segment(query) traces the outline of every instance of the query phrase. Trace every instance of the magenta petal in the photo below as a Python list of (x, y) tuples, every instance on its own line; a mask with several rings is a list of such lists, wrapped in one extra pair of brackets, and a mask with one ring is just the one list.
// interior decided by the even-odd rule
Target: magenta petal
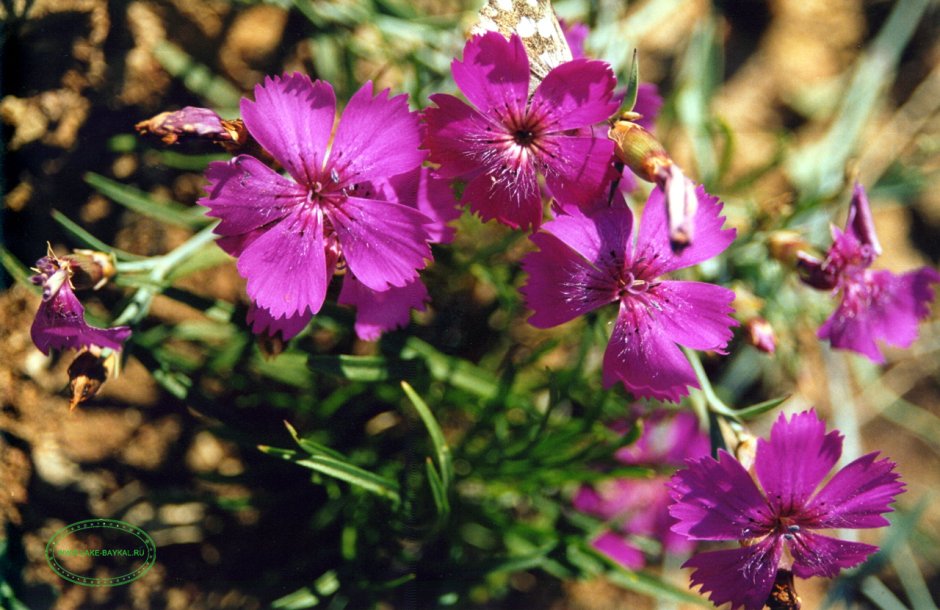
[(427, 233), (423, 228), (430, 220), (415, 209), (398, 203), (349, 197), (342, 206), (327, 211), (350, 269), (365, 286), (377, 291), (384, 291), (393, 286), (403, 287), (411, 283), (418, 275), (418, 269), (423, 268), (431, 257)]
[(636, 246), (637, 258), (645, 257), (648, 261), (656, 260), (654, 267), (657, 275), (698, 264), (723, 252), (733, 241), (736, 235), (736, 229), (722, 229), (725, 218), (720, 215), (723, 205), (718, 198), (708, 195), (700, 185), (696, 190), (698, 207), (692, 224), (695, 228), (695, 238), (691, 244), (677, 253), (671, 248), (664, 193), (657, 187), (651, 192), (643, 212)]
[(591, 546), (598, 551), (624, 567), (633, 570), (637, 570), (642, 569), (645, 565), (645, 559), (642, 551), (627, 541), (624, 537), (620, 536), (609, 530), (602, 533), (591, 541)]
[(534, 91), (530, 104), (530, 113), (545, 115), (548, 124), (547, 129), (550, 133), (581, 128), (585, 126), (606, 121), (617, 109), (617, 102), (611, 99), (615, 81), (612, 71), (609, 65), (601, 61), (578, 59), (561, 64), (550, 71)]
[(701, 282), (671, 281), (667, 280), (651, 291), (657, 298), (662, 307), (660, 318), (665, 333), (675, 342), (696, 350), (714, 350), (721, 353), (733, 335), (730, 328), (739, 324), (729, 315), (734, 311), (731, 305), (735, 295), (733, 291), (716, 285)]
[(846, 541), (808, 532), (804, 532), (793, 537), (787, 545), (794, 559), (793, 573), (802, 578), (817, 576), (832, 578), (836, 576), (841, 569), (853, 567), (863, 562), (873, 553), (879, 549), (875, 546), (862, 543)]
[(84, 318), (84, 309), (66, 279), (57, 292), (49, 298), (41, 302), (31, 327), (31, 338), (36, 347), (44, 354), (48, 356), (50, 349), (82, 349), (92, 346), (120, 350), (123, 343), (131, 336), (131, 329), (125, 326), (103, 329), (88, 325)]
[(337, 169), (345, 181), (353, 183), (374, 179), (378, 176), (392, 176), (412, 170), (423, 162), (427, 152), (419, 150), (420, 138), (417, 114), (408, 109), (406, 94), (389, 98), (387, 89), (372, 97), (372, 82), (367, 82), (352, 97), (344, 109), (332, 146), (328, 166)]
[(452, 178), (478, 171), (482, 168), (480, 160), (486, 156), (488, 150), (492, 149), (492, 144), (486, 141), (493, 137), (488, 134), (495, 130), (503, 131), (501, 124), (493, 121), (454, 96), (443, 94), (436, 94), (429, 97), (437, 105), (426, 108), (422, 114), (427, 126), (424, 146), (430, 150), (430, 161), (441, 165), (435, 173), (444, 178)]
[(758, 544), (737, 549), (706, 552), (697, 554), (687, 561), (682, 567), (696, 568), (691, 577), (692, 586), (701, 585), (701, 593), (710, 593), (708, 597), (717, 606), (730, 602), (732, 610), (742, 606), (746, 610), (761, 610), (769, 596), (775, 580), (782, 551), (782, 547), (776, 537), (770, 537)]
[(521, 289), (527, 305), (534, 313), (527, 321), (535, 327), (546, 328), (561, 324), (616, 300), (618, 288), (615, 277), (611, 277), (607, 270), (596, 267), (556, 237), (547, 233), (539, 233), (529, 238), (541, 249), (525, 256), (522, 261), (522, 268), (529, 276), (527, 283)]
[(643, 116), (636, 123), (648, 131), (652, 133), (655, 127), (655, 121), (663, 104), (663, 100), (658, 91), (658, 87), (654, 84), (650, 83), (641, 83), (638, 88), (636, 102), (633, 111)]
[(559, 214), (556, 218), (543, 226), (544, 231), (555, 236), (583, 257), (597, 266), (612, 273), (622, 267), (630, 244), (630, 239), (633, 226), (633, 214), (618, 194), (614, 206), (601, 208), (589, 214), (584, 214), (577, 208), (569, 208), (572, 213)]
[(306, 75), (295, 73), (291, 75), (267, 77), (263, 84), (255, 87), (255, 102), (244, 99), (241, 104), (242, 116), (249, 133), (299, 182), (311, 185), (322, 169), (335, 117), (336, 103), (334, 91), (328, 83), (321, 81), (312, 82)]
[(410, 320), (410, 309), (425, 311), (426, 303), (430, 298), (423, 283), (418, 279), (404, 287), (394, 287), (382, 292), (371, 290), (360, 282), (350, 273), (345, 276), (338, 302), (344, 305), (350, 305), (356, 308), (355, 332), (360, 339), (368, 341), (377, 340), (383, 332), (406, 326)]
[(472, 38), (465, 45), (462, 61), (456, 60), (452, 63), (452, 74), (458, 87), (468, 100), (483, 112), (495, 107), (501, 111), (507, 110), (521, 114), (524, 110), (528, 95), (529, 77), (529, 62), (520, 38), (514, 35), (509, 42), (498, 32), (489, 32), (483, 35)]
[(687, 386), (699, 387), (691, 366), (671, 337), (665, 333), (660, 316), (641, 304), (622, 300), (619, 314), (604, 356), (603, 371), (603, 385), (609, 387), (619, 380), (636, 397), (644, 397), (675, 402), (688, 393)]
[(542, 201), (535, 170), (530, 165), (511, 177), (497, 178), (489, 174), (481, 174), (470, 180), (463, 192), (462, 201), (469, 203), (470, 209), (485, 221), (494, 220), (513, 228), (538, 229), (542, 218)]
[(929, 304), (934, 298), (932, 284), (940, 281), (940, 273), (927, 267), (898, 276), (888, 271), (866, 271), (861, 281), (849, 278), (843, 280), (843, 297), (838, 307), (818, 331), (820, 339), (829, 339), (834, 347), (853, 350), (878, 363), (884, 362), (884, 358), (876, 344), (877, 338), (897, 347), (908, 347), (916, 339), (918, 322), (929, 315)]
[(545, 137), (556, 146), (551, 157), (543, 159), (542, 171), (549, 191), (562, 205), (586, 206), (594, 202), (604, 191), (612, 176), (611, 169), (613, 150), (613, 142), (605, 137), (591, 136), (572, 136), (552, 135)]
[(876, 234), (870, 206), (865, 190), (860, 183), (856, 182), (853, 189), (853, 194), (846, 222), (846, 232), (854, 237), (862, 247), (868, 246), (866, 263), (870, 264), (873, 259), (882, 253), (882, 249)]
[(758, 439), (755, 468), (758, 479), (767, 496), (782, 515), (804, 506), (819, 484), (837, 462), (842, 450), (842, 435), (836, 431), (825, 434), (825, 424), (814, 411), (804, 411), (787, 420), (782, 412), (772, 427), (769, 441)]
[(887, 459), (876, 461), (877, 453), (871, 453), (857, 459), (837, 472), (813, 498), (801, 512), (801, 521), (812, 523), (814, 528), (869, 528), (885, 526), (890, 523), (881, 515), (892, 510), (889, 505), (905, 488), (896, 471), (894, 462)]
[(273, 317), (268, 310), (260, 307), (252, 303), (246, 316), (246, 320), (255, 335), (263, 334), (273, 337), (279, 334), (282, 341), (288, 341), (301, 332), (313, 318), (313, 314), (308, 311), (290, 316), (278, 318)]
[(228, 162), (214, 162), (209, 165), (206, 172), (208, 183), (206, 187), (207, 195), (199, 200), (200, 204), (209, 208), (208, 216), (221, 219), (220, 225), (213, 231), (218, 235), (231, 236), (247, 233), (284, 217), (294, 208), (304, 203), (307, 192), (305, 188), (275, 172), (254, 157), (241, 155)]
[(267, 310), (272, 317), (279, 318), (301, 314), (307, 311), (316, 314), (321, 308), (333, 270), (327, 266), (322, 219), (317, 211), (299, 210), (277, 223), (246, 246), (238, 261), (237, 267), (240, 274), (247, 279), (247, 294), (260, 307)]
[(670, 515), (678, 522), (672, 526), (672, 531), (696, 540), (740, 540), (760, 536), (769, 532), (773, 525), (773, 515), (767, 503), (748, 473), (736, 459), (722, 449), (717, 460), (709, 456), (688, 460), (688, 467), (677, 472), (670, 481), (669, 485), (674, 502), (669, 509)]
[(422, 167), (389, 179), (389, 187), (392, 193), (389, 199), (416, 209), (427, 217), (430, 222), (424, 225), (430, 240), (435, 243), (448, 243), (453, 240), (455, 229), (447, 224), (460, 216), (460, 208), (448, 181), (434, 176), (429, 168)]

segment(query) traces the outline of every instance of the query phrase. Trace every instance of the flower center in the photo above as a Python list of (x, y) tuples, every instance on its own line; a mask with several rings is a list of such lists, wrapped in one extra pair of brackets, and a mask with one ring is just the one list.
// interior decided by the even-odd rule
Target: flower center
[(517, 145), (529, 147), (534, 141), (537, 136), (533, 130), (526, 128), (516, 129), (514, 133), (514, 140)]

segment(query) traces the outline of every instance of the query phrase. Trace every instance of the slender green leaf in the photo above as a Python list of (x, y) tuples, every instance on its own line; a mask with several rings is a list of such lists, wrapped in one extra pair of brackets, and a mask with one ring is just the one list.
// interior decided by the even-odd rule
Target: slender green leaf
[(450, 486), (453, 480), (453, 468), (451, 451), (447, 443), (442, 430), (427, 404), (407, 382), (402, 381), (401, 386), (418, 413), (428, 431), (435, 449), (442, 482), (445, 492)]
[(154, 219), (162, 223), (189, 228), (200, 228), (213, 221), (204, 216), (204, 210), (200, 207), (187, 207), (169, 200), (159, 200), (142, 191), (109, 179), (101, 175), (90, 172), (85, 175), (85, 181), (102, 194), (131, 210)]
[(271, 607), (275, 610), (304, 610), (316, 607), (320, 602), (319, 598), (313, 593), (309, 587), (304, 587), (300, 589), (271, 602)]
[(238, 107), (241, 96), (241, 92), (225, 79), (216, 75), (207, 67), (197, 62), (183, 50), (169, 42), (164, 41), (158, 44), (153, 50), (154, 56), (171, 75), (182, 80), (183, 84), (191, 91), (206, 100), (210, 105), (219, 110), (234, 109)]
[(311, 455), (321, 455), (341, 460), (346, 460), (346, 457), (341, 453), (314, 441), (300, 437), (295, 428), (289, 422), (283, 421), (292, 437), (299, 446)]
[(291, 462), (298, 465), (335, 478), (390, 500), (397, 504), (400, 500), (397, 482), (361, 468), (343, 460), (323, 455), (304, 457), (298, 455), (296, 451), (261, 445), (258, 449), (265, 453)]
[(8, 250), (4, 246), (0, 245), (0, 262), (14, 280), (19, 283), (27, 287), (34, 292), (38, 294), (42, 292), (41, 287), (32, 283), (30, 278), (35, 274), (21, 262)]
[(623, 588), (661, 600), (692, 604), (705, 607), (713, 607), (705, 598), (688, 591), (664, 582), (652, 575), (642, 572), (633, 572), (614, 564), (614, 568), (606, 573), (607, 579)]
[(446, 382), (453, 386), (483, 398), (491, 399), (496, 397), (500, 390), (499, 382), (493, 375), (471, 363), (465, 360), (443, 354), (427, 343), (415, 337), (409, 337), (402, 352), (403, 358), (416, 357), (421, 358), (428, 368), (433, 378)]
[(791, 397), (787, 394), (786, 396), (774, 398), (748, 407), (737, 411), (737, 415), (743, 420), (751, 419), (775, 408)]
[(863, 580), (861, 587), (861, 592), (874, 604), (882, 610), (909, 610), (907, 606), (899, 599), (894, 594), (887, 586), (874, 576), (869, 576)]
[(60, 211), (53, 209), (51, 213), (53, 220), (57, 223), (78, 242), (87, 247), (102, 252), (113, 252), (118, 260), (140, 260), (145, 258), (119, 249), (116, 249), (95, 237)]
[(445, 521), (449, 515), (450, 511), (450, 506), (447, 488), (430, 458), (426, 459), (426, 470), (430, 487), (437, 511), (439, 523)]
[(352, 381), (375, 382), (393, 379), (413, 378), (418, 372), (417, 362), (404, 360), (397, 360), (379, 356), (323, 355), (313, 355), (308, 358), (308, 365), (313, 371), (329, 374)]

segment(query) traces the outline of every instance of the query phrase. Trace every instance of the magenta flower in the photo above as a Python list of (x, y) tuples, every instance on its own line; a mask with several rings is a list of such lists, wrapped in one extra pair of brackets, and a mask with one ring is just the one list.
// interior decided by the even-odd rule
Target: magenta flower
[(60, 259), (51, 253), (37, 261), (36, 268), (37, 274), (31, 278), (32, 282), (43, 287), (42, 300), (31, 328), (31, 337), (35, 345), (44, 354), (48, 356), (50, 349), (83, 349), (94, 346), (119, 350), (131, 334), (131, 330), (125, 326), (103, 329), (88, 325), (84, 318), (84, 308), (74, 293), (72, 277), (75, 272), (72, 261), (68, 259)]
[(222, 220), (215, 231), (221, 238), (218, 245), (238, 258), (238, 272), (247, 279), (247, 294), (260, 311), (254, 315), (255, 327), (297, 332), (322, 307), (333, 272), (343, 268), (365, 287), (376, 292), (411, 286), (431, 256), (429, 227), (435, 222), (417, 209), (417, 201), (400, 199), (402, 175), (418, 179), (425, 153), (419, 150), (418, 116), (408, 110), (405, 96), (389, 98), (387, 89), (373, 98), (371, 82), (366, 84), (351, 98), (335, 131), (336, 101), (330, 84), (298, 74), (268, 78), (255, 91), (256, 102), (242, 100), (241, 111), (249, 134), (287, 170), (285, 177), (250, 155), (241, 155), (228, 162), (211, 163), (207, 171), (207, 195), (199, 201), (210, 209), (209, 215)]
[(672, 531), (674, 521), (667, 510), (671, 500), (666, 484), (668, 473), (682, 465), (685, 459), (708, 455), (710, 445), (707, 436), (700, 430), (697, 419), (691, 412), (681, 411), (670, 417), (663, 410), (645, 419), (643, 432), (637, 442), (617, 452), (618, 462), (628, 465), (646, 465), (664, 473), (646, 479), (628, 478), (611, 479), (592, 486), (581, 486), (573, 500), (575, 509), (607, 521), (607, 526), (591, 542), (592, 547), (630, 569), (641, 569), (647, 563), (642, 550), (632, 541), (638, 536), (660, 541), (664, 553), (683, 553), (692, 550), (694, 542)]
[(699, 387), (692, 368), (676, 344), (699, 350), (722, 351), (732, 336), (730, 328), (737, 324), (730, 316), (733, 291), (703, 282), (668, 280), (661, 275), (702, 262), (724, 251), (735, 237), (735, 229), (722, 229), (721, 202), (699, 188), (696, 223), (700, 228), (700, 238), (679, 253), (672, 252), (668, 239), (662, 191), (654, 188), (646, 204), (635, 245), (633, 241), (633, 214), (618, 196), (614, 206), (587, 213), (561, 214), (530, 239), (541, 249), (524, 257), (522, 267), (530, 276), (522, 292), (533, 313), (528, 322), (541, 329), (556, 326), (614, 301), (619, 304), (619, 313), (604, 357), (603, 380), (606, 388), (619, 381), (636, 396), (678, 401), (687, 391), (686, 386)]
[(877, 453), (867, 454), (841, 469), (816, 491), (841, 455), (843, 436), (836, 431), (825, 434), (825, 425), (812, 410), (787, 418), (782, 413), (772, 427), (770, 441), (758, 440), (754, 466), (757, 482), (733, 456), (720, 450), (718, 460), (708, 457), (688, 461), (688, 467), (673, 476), (670, 485), (674, 502), (669, 511), (678, 522), (672, 530), (693, 540), (737, 540), (744, 546), (734, 549), (705, 552), (695, 555), (683, 566), (695, 568), (691, 581), (717, 605), (730, 602), (732, 609), (742, 606), (747, 610), (760, 610), (770, 595), (778, 570), (785, 569), (804, 579), (812, 576), (833, 577), (842, 569), (856, 566), (877, 550), (875, 546), (828, 537), (812, 531), (821, 529), (882, 527), (889, 523), (881, 514), (891, 512), (889, 505), (904, 488), (891, 460), (875, 461)]
[(855, 351), (878, 363), (883, 363), (885, 359), (875, 341), (881, 340), (890, 345), (906, 348), (916, 339), (918, 322), (929, 315), (929, 305), (934, 299), (932, 284), (940, 282), (940, 274), (934, 269), (926, 267), (898, 276), (887, 270), (868, 269), (882, 251), (875, 232), (867, 195), (860, 184), (856, 183), (844, 232), (833, 226), (833, 243), (823, 262), (801, 252), (799, 262), (804, 282), (814, 287), (842, 293), (842, 300), (834, 312), (818, 331), (819, 339), (829, 339), (833, 347)]
[(537, 175), (544, 176), (546, 188), (555, 199), (565, 205), (585, 205), (599, 197), (610, 178), (613, 145), (605, 136), (606, 128), (594, 133), (591, 126), (607, 119), (617, 108), (611, 97), (615, 80), (607, 63), (582, 59), (567, 62), (550, 71), (528, 99), (529, 61), (518, 35), (508, 41), (495, 31), (471, 39), (465, 46), (463, 60), (452, 62), (453, 78), (472, 106), (451, 95), (435, 94), (430, 99), (437, 105), (424, 111), (427, 130), (424, 146), (430, 150), (430, 160), (440, 165), (438, 173), (442, 178), (466, 180), (462, 199), (485, 220), (495, 219), (513, 228), (538, 228), (542, 219), (542, 198)]

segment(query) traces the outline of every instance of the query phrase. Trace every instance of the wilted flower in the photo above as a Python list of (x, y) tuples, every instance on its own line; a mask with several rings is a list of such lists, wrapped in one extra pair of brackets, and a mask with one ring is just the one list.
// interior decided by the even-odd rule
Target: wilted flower
[(701, 282), (662, 279), (664, 274), (700, 263), (724, 251), (735, 237), (734, 229), (722, 229), (721, 202), (699, 188), (696, 194), (699, 202), (695, 220), (700, 232), (699, 239), (679, 253), (671, 251), (667, 235), (663, 193), (657, 188), (650, 194), (633, 244), (633, 214), (618, 195), (613, 206), (586, 213), (561, 214), (530, 238), (541, 250), (527, 255), (521, 264), (530, 277), (522, 290), (529, 308), (534, 311), (528, 322), (541, 329), (556, 326), (614, 301), (619, 304), (619, 313), (604, 357), (603, 378), (607, 388), (619, 380), (636, 396), (675, 401), (687, 393), (686, 386), (699, 387), (692, 368), (676, 343), (695, 349), (722, 351), (732, 337), (730, 327), (737, 324), (730, 316), (734, 292), (719, 286)]
[(419, 211), (416, 195), (401, 196), (399, 192), (418, 193), (419, 168), (426, 153), (418, 150), (419, 136), (417, 116), (408, 110), (405, 96), (389, 98), (387, 89), (373, 98), (371, 82), (363, 86), (349, 101), (333, 136), (336, 102), (332, 86), (299, 74), (268, 78), (255, 91), (256, 102), (242, 100), (242, 114), (250, 135), (284, 167), (290, 177), (282, 176), (251, 155), (241, 155), (228, 162), (211, 163), (207, 171), (207, 195), (199, 201), (210, 209), (209, 215), (222, 219), (215, 232), (220, 235), (219, 246), (238, 258), (238, 272), (247, 279), (247, 292), (257, 308), (251, 317), (254, 328), (294, 335), (322, 306), (330, 280), (336, 270), (343, 270), (366, 288), (377, 293), (411, 286), (432, 256), (428, 245), (435, 221)]
[(102, 329), (88, 325), (84, 318), (84, 308), (74, 293), (73, 277), (79, 272), (85, 274), (92, 286), (100, 284), (106, 271), (95, 272), (93, 268), (83, 269), (80, 263), (67, 257), (59, 258), (50, 249), (48, 255), (37, 261), (35, 270), (38, 274), (31, 278), (32, 282), (43, 287), (42, 300), (31, 328), (31, 338), (38, 349), (48, 356), (50, 349), (82, 349), (95, 346), (119, 350), (132, 331), (124, 326), (108, 329)]
[(880, 364), (885, 360), (875, 340), (899, 347), (909, 347), (917, 337), (917, 323), (929, 315), (929, 304), (934, 298), (932, 284), (940, 282), (940, 274), (934, 269), (926, 267), (898, 276), (887, 270), (873, 270), (869, 268), (882, 250), (877, 238), (866, 193), (860, 184), (856, 183), (844, 232), (832, 226), (833, 243), (825, 259), (821, 261), (804, 253), (800, 253), (799, 266), (803, 282), (813, 287), (842, 293), (842, 300), (834, 312), (818, 331), (819, 339), (829, 339), (833, 347), (855, 351)]
[(635, 536), (651, 538), (660, 542), (664, 552), (681, 553), (691, 550), (694, 543), (672, 531), (671, 527), (674, 521), (668, 514), (669, 492), (665, 484), (671, 471), (682, 465), (685, 459), (707, 455), (710, 447), (707, 436), (700, 430), (697, 419), (691, 412), (681, 411), (673, 415), (661, 410), (645, 419), (643, 432), (637, 442), (618, 451), (616, 456), (619, 462), (626, 465), (648, 466), (657, 470), (658, 474), (649, 478), (615, 478), (590, 486), (581, 486), (572, 503), (577, 510), (601, 518), (607, 522), (607, 527), (590, 543), (594, 548), (630, 569), (641, 569), (646, 562), (643, 552), (633, 541)]
[(691, 581), (717, 605), (731, 602), (732, 609), (742, 606), (747, 610), (761, 610), (770, 595), (779, 570), (787, 570), (804, 579), (812, 576), (835, 577), (841, 569), (859, 565), (878, 547), (816, 534), (814, 529), (871, 528), (889, 525), (882, 514), (891, 511), (889, 505), (905, 488), (889, 459), (876, 460), (877, 453), (868, 454), (843, 467), (817, 491), (823, 480), (841, 456), (843, 436), (836, 431), (825, 434), (825, 425), (812, 410), (787, 418), (782, 413), (773, 425), (769, 441), (759, 439), (754, 465), (757, 482), (733, 456), (721, 450), (718, 459), (707, 457), (687, 461), (689, 467), (676, 473), (669, 484), (674, 502), (669, 511), (678, 522), (672, 530), (693, 540), (736, 540), (743, 545), (739, 548), (698, 553), (683, 565), (694, 568)]
[(587, 205), (596, 199), (610, 179), (612, 143), (592, 132), (591, 126), (607, 119), (617, 106), (611, 99), (615, 81), (610, 67), (603, 62), (581, 59), (563, 63), (548, 73), (529, 99), (529, 62), (522, 42), (516, 34), (508, 41), (497, 32), (472, 38), (465, 47), (462, 61), (455, 60), (452, 65), (453, 78), (472, 106), (451, 95), (435, 94), (430, 98), (436, 105), (423, 113), (428, 127), (424, 145), (430, 150), (430, 160), (441, 165), (437, 171), (442, 178), (466, 180), (462, 199), (485, 220), (495, 219), (513, 228), (538, 228), (542, 220), (542, 198), (537, 175), (543, 175), (548, 192), (562, 205)]

